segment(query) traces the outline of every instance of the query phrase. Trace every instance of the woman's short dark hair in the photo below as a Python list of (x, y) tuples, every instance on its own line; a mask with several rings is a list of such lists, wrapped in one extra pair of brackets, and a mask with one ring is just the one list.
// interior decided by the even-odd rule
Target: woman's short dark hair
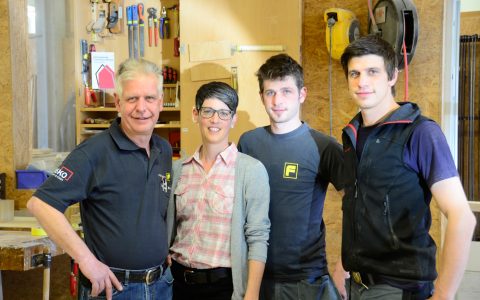
[(223, 82), (213, 81), (215, 82), (210, 82), (203, 85), (199, 88), (196, 94), (195, 103), (196, 110), (200, 110), (205, 100), (211, 98), (215, 98), (221, 101), (227, 105), (231, 111), (235, 114), (238, 106), (238, 96), (236, 91), (229, 85)]

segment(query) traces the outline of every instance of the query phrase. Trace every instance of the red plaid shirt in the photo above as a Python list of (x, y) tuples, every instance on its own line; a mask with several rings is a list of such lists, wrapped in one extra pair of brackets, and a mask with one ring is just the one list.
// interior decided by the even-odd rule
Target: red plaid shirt
[(237, 146), (233, 143), (218, 155), (215, 162), (207, 174), (203, 168), (198, 149), (193, 156), (183, 162), (182, 173), (174, 192), (176, 196), (176, 207), (177, 235), (171, 248), (172, 256), (176, 261), (186, 266), (200, 269), (220, 267), (231, 267), (230, 254), (230, 243), (231, 221), (234, 197), (235, 163), (238, 153)]

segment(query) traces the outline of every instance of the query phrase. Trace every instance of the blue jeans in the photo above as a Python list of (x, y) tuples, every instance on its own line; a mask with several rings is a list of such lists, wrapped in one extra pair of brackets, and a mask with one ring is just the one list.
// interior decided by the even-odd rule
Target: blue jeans
[(339, 300), (341, 298), (329, 275), (325, 275), (317, 278), (312, 282), (305, 280), (290, 282), (277, 281), (269, 279), (264, 279), (261, 286), (260, 295), (260, 300)]
[[(169, 267), (167, 268), (162, 277), (161, 277), (155, 282), (149, 285), (142, 283), (133, 283), (123, 284), (123, 291), (120, 292), (113, 288), (112, 293), (112, 298), (116, 300), (130, 300), (134, 299), (152, 300), (168, 300), (172, 299), (172, 290), (173, 278)], [(106, 299), (105, 292), (102, 292), (99, 296), (95, 297), (89, 296), (92, 290), (79, 284), (79, 300), (98, 299)]]

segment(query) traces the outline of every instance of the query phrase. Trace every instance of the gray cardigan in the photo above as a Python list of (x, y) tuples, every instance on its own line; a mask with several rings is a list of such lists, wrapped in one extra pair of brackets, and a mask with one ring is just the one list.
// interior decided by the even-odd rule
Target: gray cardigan
[[(243, 299), (246, 290), (248, 270), (248, 260), (254, 260), (266, 263), (268, 242), (270, 227), (270, 222), (268, 216), (270, 192), (268, 176), (266, 169), (261, 162), (243, 153), (238, 153), (235, 169), (235, 193), (231, 224), (231, 261), (234, 292), (231, 299)], [(185, 159), (174, 161), (172, 169), (173, 175), (172, 190), (168, 207), (167, 218), (167, 228), (170, 245), (172, 245), (176, 235), (175, 216), (175, 194), (174, 192), (181, 174), (182, 164)]]

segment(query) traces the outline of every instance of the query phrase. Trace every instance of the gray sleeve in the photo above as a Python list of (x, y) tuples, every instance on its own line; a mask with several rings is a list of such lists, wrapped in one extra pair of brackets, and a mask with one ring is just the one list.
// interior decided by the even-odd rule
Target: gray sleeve
[(260, 161), (255, 160), (254, 163), (249, 165), (245, 173), (244, 190), (244, 200), (246, 208), (246, 221), (244, 229), (246, 241), (248, 246), (248, 259), (257, 261), (266, 262), (267, 254), (267, 250), (270, 228), (270, 221), (268, 216), (270, 197), (270, 192), (268, 176), (266, 169)]
[(176, 216), (175, 193), (174, 192), (181, 174), (182, 165), (183, 159), (182, 160), (178, 160), (173, 163), (172, 168), (172, 182), (169, 201), (167, 209), (167, 231), (169, 246), (171, 246), (175, 238), (176, 234), (176, 224), (175, 220)]

